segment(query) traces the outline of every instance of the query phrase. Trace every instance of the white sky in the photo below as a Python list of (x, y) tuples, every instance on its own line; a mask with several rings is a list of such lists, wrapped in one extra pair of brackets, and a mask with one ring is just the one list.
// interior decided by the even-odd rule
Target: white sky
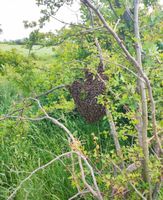
[[(33, 21), (37, 21), (41, 15), (40, 14), (40, 8), (36, 5), (35, 0), (0, 0), (0, 24), (1, 24), (0, 28), (4, 29), (2, 34), (0, 34), (0, 41), (4, 40), (5, 39), (9, 40), (20, 39), (28, 36), (32, 29), (25, 29), (24, 26), (23, 21), (26, 20)], [(76, 14), (78, 13), (79, 7), (78, 0), (76, 0), (76, 3), (71, 7), (66, 7), (61, 8), (56, 17), (61, 20), (69, 23), (70, 22), (77, 22), (77, 21), (80, 17), (78, 16), (77, 18)], [(44, 31), (53, 31), (62, 27), (64, 25), (56, 20), (52, 20), (50, 23), (46, 24), (46, 25), (43, 30)]]
[[(4, 40), (5, 39), (9, 40), (20, 39), (28, 36), (31, 31), (31, 29), (24, 29), (24, 26), (23, 21), (26, 20), (32, 21), (36, 21), (39, 19), (40, 15), (40, 8), (36, 5), (35, 0), (0, 0), (0, 19), (1, 29), (2, 27), (4, 33), (0, 34), (0, 41)], [(76, 3), (71, 7), (69, 8), (65, 7), (61, 8), (57, 15), (57, 18), (63, 20), (61, 21), (70, 22), (77, 22), (77, 21), (80, 17), (77, 18), (76, 14), (78, 13), (79, 7), (79, 0), (75, 0)], [(43, 30), (44, 31), (53, 31), (62, 27), (64, 25), (63, 24), (55, 20), (54, 20), (47, 24)], [(163, 4), (163, 0), (160, 0), (161, 4)]]

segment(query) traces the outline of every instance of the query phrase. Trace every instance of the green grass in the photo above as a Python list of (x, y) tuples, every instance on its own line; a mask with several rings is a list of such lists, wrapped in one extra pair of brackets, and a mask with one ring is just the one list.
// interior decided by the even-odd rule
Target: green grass
[[(64, 152), (70, 151), (65, 132), (58, 127), (53, 125), (50, 121), (45, 120), (40, 122), (22, 122), (19, 120), (7, 120), (3, 121), (0, 121), (0, 138), (1, 142), (0, 155), (0, 199), (5, 200), (9, 195), (21, 182), (25, 178), (35, 169), (51, 160), (58, 155), (62, 154)], [(76, 190), (73, 186), (70, 179), (71, 175), (68, 169), (71, 169), (70, 159), (63, 159), (64, 165), (59, 161), (57, 161), (45, 169), (38, 172), (34, 175), (26, 182), (22, 186), (16, 195), (15, 200), (21, 200), (25, 199), (34, 200), (66, 200), (78, 192)], [(107, 126), (107, 124), (102, 124), (102, 121), (93, 125), (88, 124), (76, 113), (69, 113), (63, 116), (61, 121), (63, 123), (78, 137), (80, 138), (87, 150), (93, 151), (94, 146), (93, 142), (92, 133), (101, 138), (101, 139), (105, 144), (105, 149), (109, 150), (111, 144), (109, 138), (105, 141), (100, 134)], [(0, 86), (3, 93), (0, 100), (1, 108), (1, 114), (5, 112), (6, 113), (12, 102), (16, 97), (18, 90), (17, 88), (12, 88), (12, 83), (3, 80)], [(52, 115), (57, 118), (57, 115), (62, 116), (61, 114), (54, 112)], [(92, 199), (89, 195), (88, 200)]]
[[(29, 124), (16, 121), (12, 121), (8, 120), (3, 126), (3, 137), (1, 134), (1, 143), (2, 145), (0, 150), (1, 160), (0, 170), (1, 172), (1, 199), (4, 200), (9, 196), (9, 191), (13, 191), (20, 183), (24, 178), (28, 176), (31, 171), (53, 159), (57, 155), (59, 155), (64, 152), (69, 151), (66, 135), (61, 129), (55, 126), (49, 121), (43, 121)], [(64, 165), (59, 161), (55, 162), (50, 166), (45, 169), (38, 172), (34, 175), (26, 182), (22, 186), (18, 192), (15, 199), (18, 200), (28, 199), (33, 200), (42, 200), (46, 199), (53, 200), (66, 200), (72, 196), (78, 191), (72, 186), (70, 178), (71, 174), (70, 174), (68, 169), (71, 169), (70, 159), (63, 159)], [(69, 116), (65, 116), (63, 123), (69, 127), (72, 132), (78, 129), (80, 131), (76, 134), (80, 135), (80, 140), (84, 143), (87, 150), (92, 150), (93, 144), (89, 141), (93, 141), (91, 133), (94, 133), (98, 136), (100, 133), (100, 124), (89, 125), (84, 122), (82, 118), (78, 117)], [(86, 198), (91, 200), (91, 197)]]
[[(39, 126), (36, 124), (31, 126), (27, 133), (26, 131), (16, 134), (16, 130), (14, 128), (14, 136), (12, 132), (7, 134), (3, 137), (1, 137), (1, 157), (3, 161), (1, 164), (1, 199), (5, 200), (9, 195), (9, 191), (13, 191), (28, 174), (35, 169), (41, 165), (46, 163), (61, 153), (63, 148), (65, 148), (65, 144), (62, 139), (63, 135), (63, 132), (52, 126), (46, 130), (43, 128), (47, 128), (46, 122), (42, 122)], [(60, 161), (59, 161), (43, 170), (42, 170), (31, 177), (32, 178), (22, 185), (22, 187), (15, 197), (19, 200), (25, 199), (27, 195), (29, 199), (33, 200), (37, 199), (39, 200), (48, 199), (68, 199), (75, 191), (71, 186), (70, 180), (68, 178), (70, 175)], [(65, 164), (69, 164), (67, 160), (64, 160)], [(51, 128), (54, 132), (49, 133)], [(24, 125), (19, 124), (20, 127)]]
[[(35, 169), (51, 160), (58, 155), (62, 154), (64, 152), (70, 151), (65, 132), (56, 126), (54, 126), (51, 122), (46, 120), (39, 122), (22, 122), (19, 120), (7, 120), (3, 121), (0, 121), (0, 140), (1, 144), (0, 153), (0, 200), (6, 200), (9, 195), (21, 182), (25, 178)], [(71, 175), (68, 169), (71, 169), (70, 159), (63, 159), (64, 166), (61, 161), (57, 161), (45, 169), (38, 172), (34, 175), (26, 182), (22, 186), (16, 195), (15, 200), (22, 200), (26, 199), (33, 200), (66, 200), (78, 192), (76, 190), (73, 186), (70, 179)], [(91, 132), (100, 137), (100, 133), (105, 126), (102, 122), (91, 125), (87, 124), (77, 113), (69, 113), (63, 117), (62, 121), (75, 135), (79, 137), (84, 144), (87, 150), (92, 150), (93, 146)], [(13, 100), (17, 98), (18, 88), (12, 87), (12, 82), (1, 80), (0, 85), (0, 89), (2, 92), (0, 100), (0, 108), (1, 114), (7, 113), (12, 104)], [(60, 116), (61, 114), (53, 112), (54, 117)], [(105, 149), (109, 147), (109, 143), (106, 143)], [(89, 195), (88, 200), (92, 199)]]
[[(34, 53), (36, 56), (43, 57), (50, 57), (54, 56), (54, 52), (52, 51), (52, 47), (46, 47), (42, 48), (38, 45), (36, 46), (34, 46), (32, 52), (30, 53)], [(10, 44), (0, 43), (0, 50), (7, 51), (11, 51), (9, 50), (15, 49), (20, 53), (24, 55), (28, 55), (28, 49), (26, 49), (24, 45), (16, 45), (16, 44), (14, 45)]]
[[(55, 126), (50, 122), (46, 120), (39, 122), (29, 123), (31, 122), (22, 122), (19, 120), (10, 120), (0, 121), (0, 140), (1, 144), (0, 153), (0, 199), (5, 200), (9, 195), (21, 182), (25, 178), (35, 169), (51, 160), (58, 155), (62, 154), (63, 152), (70, 151), (65, 132)], [(34, 175), (26, 182), (22, 186), (16, 195), (15, 200), (22, 200), (26, 199), (33, 200), (66, 200), (78, 192), (72, 185), (71, 178), (70, 180), (71, 175), (68, 169), (72, 169), (70, 159), (63, 159), (64, 165), (59, 160), (45, 169), (38, 172)], [(50, 114), (59, 119), (62, 116), (61, 122), (67, 126), (73, 134), (81, 140), (87, 150), (93, 151), (94, 147), (93, 138), (91, 134), (93, 133), (100, 138), (104, 150), (108, 151), (111, 145), (110, 140), (102, 137), (101, 132), (109, 126), (102, 121), (95, 124), (87, 124), (77, 113), (73, 112), (65, 114), (55, 111)], [(0, 88), (1, 93), (0, 98), (0, 114), (8, 113), (11, 110), (15, 110), (13, 102), (22, 101), (18, 94), (21, 92), (19, 87), (15, 87), (13, 83), (15, 81), (8, 80), (5, 76), (1, 75)], [(36, 51), (41, 59), (36, 61), (40, 63), (40, 66), (47, 66), (43, 63), (51, 63), (53, 57), (53, 53), (50, 48), (44, 48)], [(19, 45), (14, 45), (0, 44), (0, 50), (8, 51), (14, 48), (19, 52), (27, 56), (28, 50)], [(88, 200), (92, 199), (92, 197), (88, 196)], [(43, 103), (44, 98), (40, 100)]]

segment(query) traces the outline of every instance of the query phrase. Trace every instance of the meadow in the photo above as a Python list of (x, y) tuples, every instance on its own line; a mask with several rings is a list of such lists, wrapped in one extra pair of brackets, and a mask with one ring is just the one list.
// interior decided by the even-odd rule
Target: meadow
[[(25, 49), (25, 45), (8, 44), (6, 43), (0, 43), (0, 49), (4, 51), (9, 51), (13, 49), (15, 49), (20, 53), (27, 56), (29, 51), (26, 47)], [(37, 55), (38, 56), (42, 57), (46, 57), (53, 56), (54, 52), (52, 51), (52, 47), (42, 47), (38, 45), (35, 45), (33, 48), (32, 52), (30, 53), (33, 53)]]

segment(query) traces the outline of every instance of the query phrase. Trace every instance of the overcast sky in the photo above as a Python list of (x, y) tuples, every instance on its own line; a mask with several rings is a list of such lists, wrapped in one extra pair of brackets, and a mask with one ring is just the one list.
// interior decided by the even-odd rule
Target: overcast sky
[[(0, 0), (0, 19), (1, 29), (2, 27), (4, 33), (0, 34), (0, 41), (5, 40), (3, 39), (11, 40), (23, 38), (28, 36), (31, 31), (31, 29), (24, 29), (23, 21), (26, 20), (32, 21), (36, 21), (39, 19), (40, 15), (40, 8), (36, 5), (35, 0)], [(66, 22), (77, 22), (77, 21), (80, 17), (77, 18), (76, 14), (79, 13), (79, 0), (75, 0), (75, 4), (71, 7), (70, 8), (66, 7), (61, 8), (57, 15), (57, 18)], [(54, 22), (54, 20), (45, 26), (44, 31), (53, 31), (62, 27), (64, 25), (63, 24), (55, 20)], [(163, 4), (163, 0), (159, 1)]]
[[(35, 0), (0, 0), (0, 19), (1, 29), (2, 27), (4, 33), (0, 34), (0, 39), (1, 41), (5, 39), (10, 40), (18, 39), (23, 38), (28, 36), (31, 31), (31, 29), (24, 29), (24, 25), (23, 22), (24, 20), (35, 21), (39, 19), (40, 15), (40, 8), (36, 5)], [(77, 22), (77, 21), (80, 17), (78, 16), (77, 18), (76, 14), (79, 13), (79, 7), (78, 0), (74, 1), (77, 2), (71, 7), (65, 7), (61, 8), (57, 15), (57, 18), (66, 22)], [(53, 20), (45, 26), (44, 31), (53, 31), (62, 27), (64, 25), (63, 24), (55, 20)]]

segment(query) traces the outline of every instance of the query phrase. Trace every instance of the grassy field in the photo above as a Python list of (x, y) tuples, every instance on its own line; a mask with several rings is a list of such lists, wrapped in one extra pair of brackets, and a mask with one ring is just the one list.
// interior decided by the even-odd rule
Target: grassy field
[[(53, 49), (52, 51), (52, 47), (47, 47), (41, 48), (41, 46), (37, 45), (38, 46), (34, 46), (32, 51), (30, 52), (33, 53), (37, 56), (42, 57), (47, 57), (51, 56), (51, 58), (54, 54)], [(18, 52), (23, 54), (24, 55), (28, 55), (28, 49), (23, 45), (10, 44), (0, 43), (0, 50), (9, 51), (13, 49), (16, 49)]]

